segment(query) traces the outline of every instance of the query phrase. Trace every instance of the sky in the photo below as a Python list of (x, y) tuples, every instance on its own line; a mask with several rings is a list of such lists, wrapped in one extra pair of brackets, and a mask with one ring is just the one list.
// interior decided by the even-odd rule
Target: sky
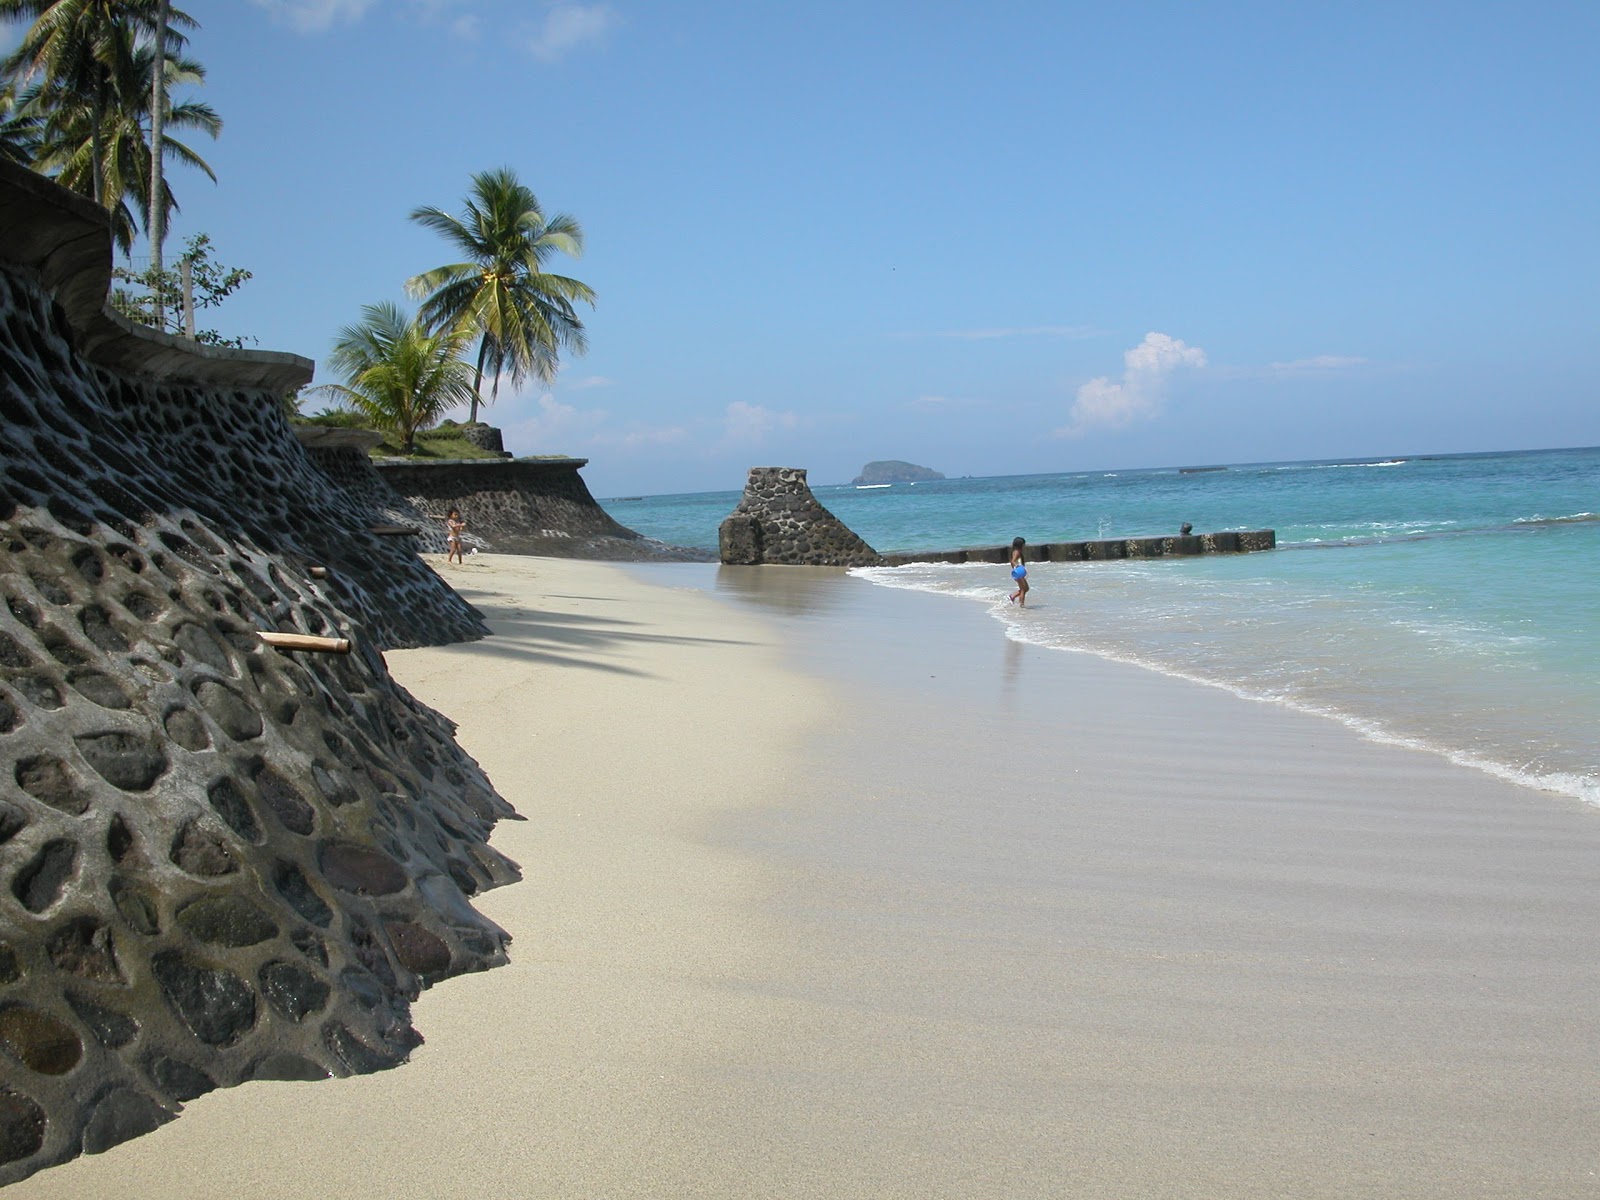
[(739, 488), (750, 465), (807, 466), (815, 483), (847, 481), (870, 459), (902, 458), (957, 476), (1600, 445), (1600, 138), (1600, 5), (1588, 3), (1152, 3), (661, 0), (185, 0), (223, 135), (197, 144), (219, 179), (177, 171), (175, 238), (206, 231), (220, 260), (255, 272), (211, 324), (316, 359), (366, 303), (406, 300), (404, 280), (452, 259), (445, 244), (406, 218), (420, 204), (460, 212), (474, 172), (510, 165), (550, 211), (574, 215), (587, 234), (584, 256), (550, 266), (595, 288), (587, 355), (566, 360), (555, 382), (503, 390), (486, 414), (516, 454), (566, 453), (591, 459), (583, 474), (599, 497)]

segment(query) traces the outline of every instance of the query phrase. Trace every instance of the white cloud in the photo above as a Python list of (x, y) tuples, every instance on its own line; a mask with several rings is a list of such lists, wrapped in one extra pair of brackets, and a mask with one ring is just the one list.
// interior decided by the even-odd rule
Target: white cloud
[(528, 49), (536, 59), (545, 62), (557, 61), (573, 50), (585, 45), (598, 43), (623, 22), (610, 4), (557, 3), (546, 12), (543, 19), (530, 27), (527, 38)]
[(729, 404), (725, 410), (722, 444), (726, 447), (755, 446), (765, 442), (773, 432), (797, 429), (801, 421), (795, 413), (787, 411), (779, 412), (740, 401)]
[(562, 380), (562, 387), (571, 390), (586, 390), (613, 386), (615, 381), (608, 377), (594, 375)]
[(1341, 370), (1366, 365), (1369, 360), (1361, 357), (1330, 355), (1319, 355), (1314, 357), (1286, 362), (1275, 362), (1269, 365), (1274, 372), (1294, 373), (1313, 371)]
[(1055, 431), (1058, 436), (1079, 436), (1097, 429), (1119, 429), (1154, 419), (1162, 411), (1168, 377), (1178, 369), (1205, 367), (1207, 359), (1204, 351), (1160, 332), (1149, 332), (1141, 343), (1125, 352), (1123, 378), (1118, 382), (1104, 376), (1090, 380), (1079, 388), (1067, 425)]
[(251, 0), (256, 6), (265, 10), (275, 19), (287, 24), (299, 32), (308, 33), (325, 31), (336, 24), (348, 24), (359, 20), (376, 0)]
[(520, 453), (567, 452), (576, 446), (558, 446), (559, 442), (587, 442), (610, 417), (605, 410), (582, 410), (557, 400), (553, 394), (547, 392), (538, 396), (536, 412), (506, 429), (507, 441), (515, 443)]

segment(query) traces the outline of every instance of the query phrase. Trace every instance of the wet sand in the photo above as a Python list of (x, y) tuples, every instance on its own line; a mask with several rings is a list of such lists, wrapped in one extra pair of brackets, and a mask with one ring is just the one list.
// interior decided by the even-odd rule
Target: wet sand
[(17, 1197), (469, 1197), (1570, 1197), (1600, 1193), (1600, 813), (1417, 753), (1362, 741), (1346, 728), (1115, 663), (1008, 642), (977, 604), (880, 588), (827, 571), (593, 564), (478, 556), (450, 576), (497, 629), (489, 643), (389, 655), (401, 682), (461, 723), (460, 738), (529, 821), (502, 826), (495, 844), (523, 864), (528, 879), (478, 902), (516, 937), (511, 967), (439, 985), (415, 1006), (427, 1044), (399, 1071), (317, 1084), (258, 1084), (206, 1096), (157, 1133), (16, 1185)]

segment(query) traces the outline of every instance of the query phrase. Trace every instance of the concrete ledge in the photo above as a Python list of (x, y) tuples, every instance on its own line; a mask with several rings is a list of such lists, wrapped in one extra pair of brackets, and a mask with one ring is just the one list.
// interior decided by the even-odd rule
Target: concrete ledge
[(108, 308), (112, 266), (112, 241), (108, 216), (88, 200), (21, 166), (0, 160), (0, 228), (5, 228), (4, 249), (7, 265), (34, 273), (62, 310), (79, 353), (95, 365), (124, 376), (159, 382), (281, 392), (309, 383), (315, 370), (312, 360), (286, 353), (204, 346), (137, 325)]

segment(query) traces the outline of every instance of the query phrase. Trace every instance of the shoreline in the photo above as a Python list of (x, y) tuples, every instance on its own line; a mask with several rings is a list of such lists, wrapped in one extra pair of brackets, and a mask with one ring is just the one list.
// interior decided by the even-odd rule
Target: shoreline
[(1575, 1196), (1600, 1178), (1587, 1131), (1600, 1102), (1594, 961), (1600, 961), (1600, 830), (1587, 807), (1491, 779), (1422, 752), (1372, 744), (1343, 727), (1130, 666), (1011, 642), (981, 609), (822, 571), (477, 559), (443, 574), (491, 618), (492, 640), (389, 656), (400, 682), (461, 725), (458, 738), (528, 821), (502, 825), (493, 844), (523, 865), (525, 882), (480, 896), (481, 911), (513, 933), (512, 965), (429, 990), (414, 1008), (427, 1043), (398, 1071), (313, 1084), (256, 1084), (203, 1097), (156, 1133), (15, 1184), (17, 1196), (664, 1196)]

